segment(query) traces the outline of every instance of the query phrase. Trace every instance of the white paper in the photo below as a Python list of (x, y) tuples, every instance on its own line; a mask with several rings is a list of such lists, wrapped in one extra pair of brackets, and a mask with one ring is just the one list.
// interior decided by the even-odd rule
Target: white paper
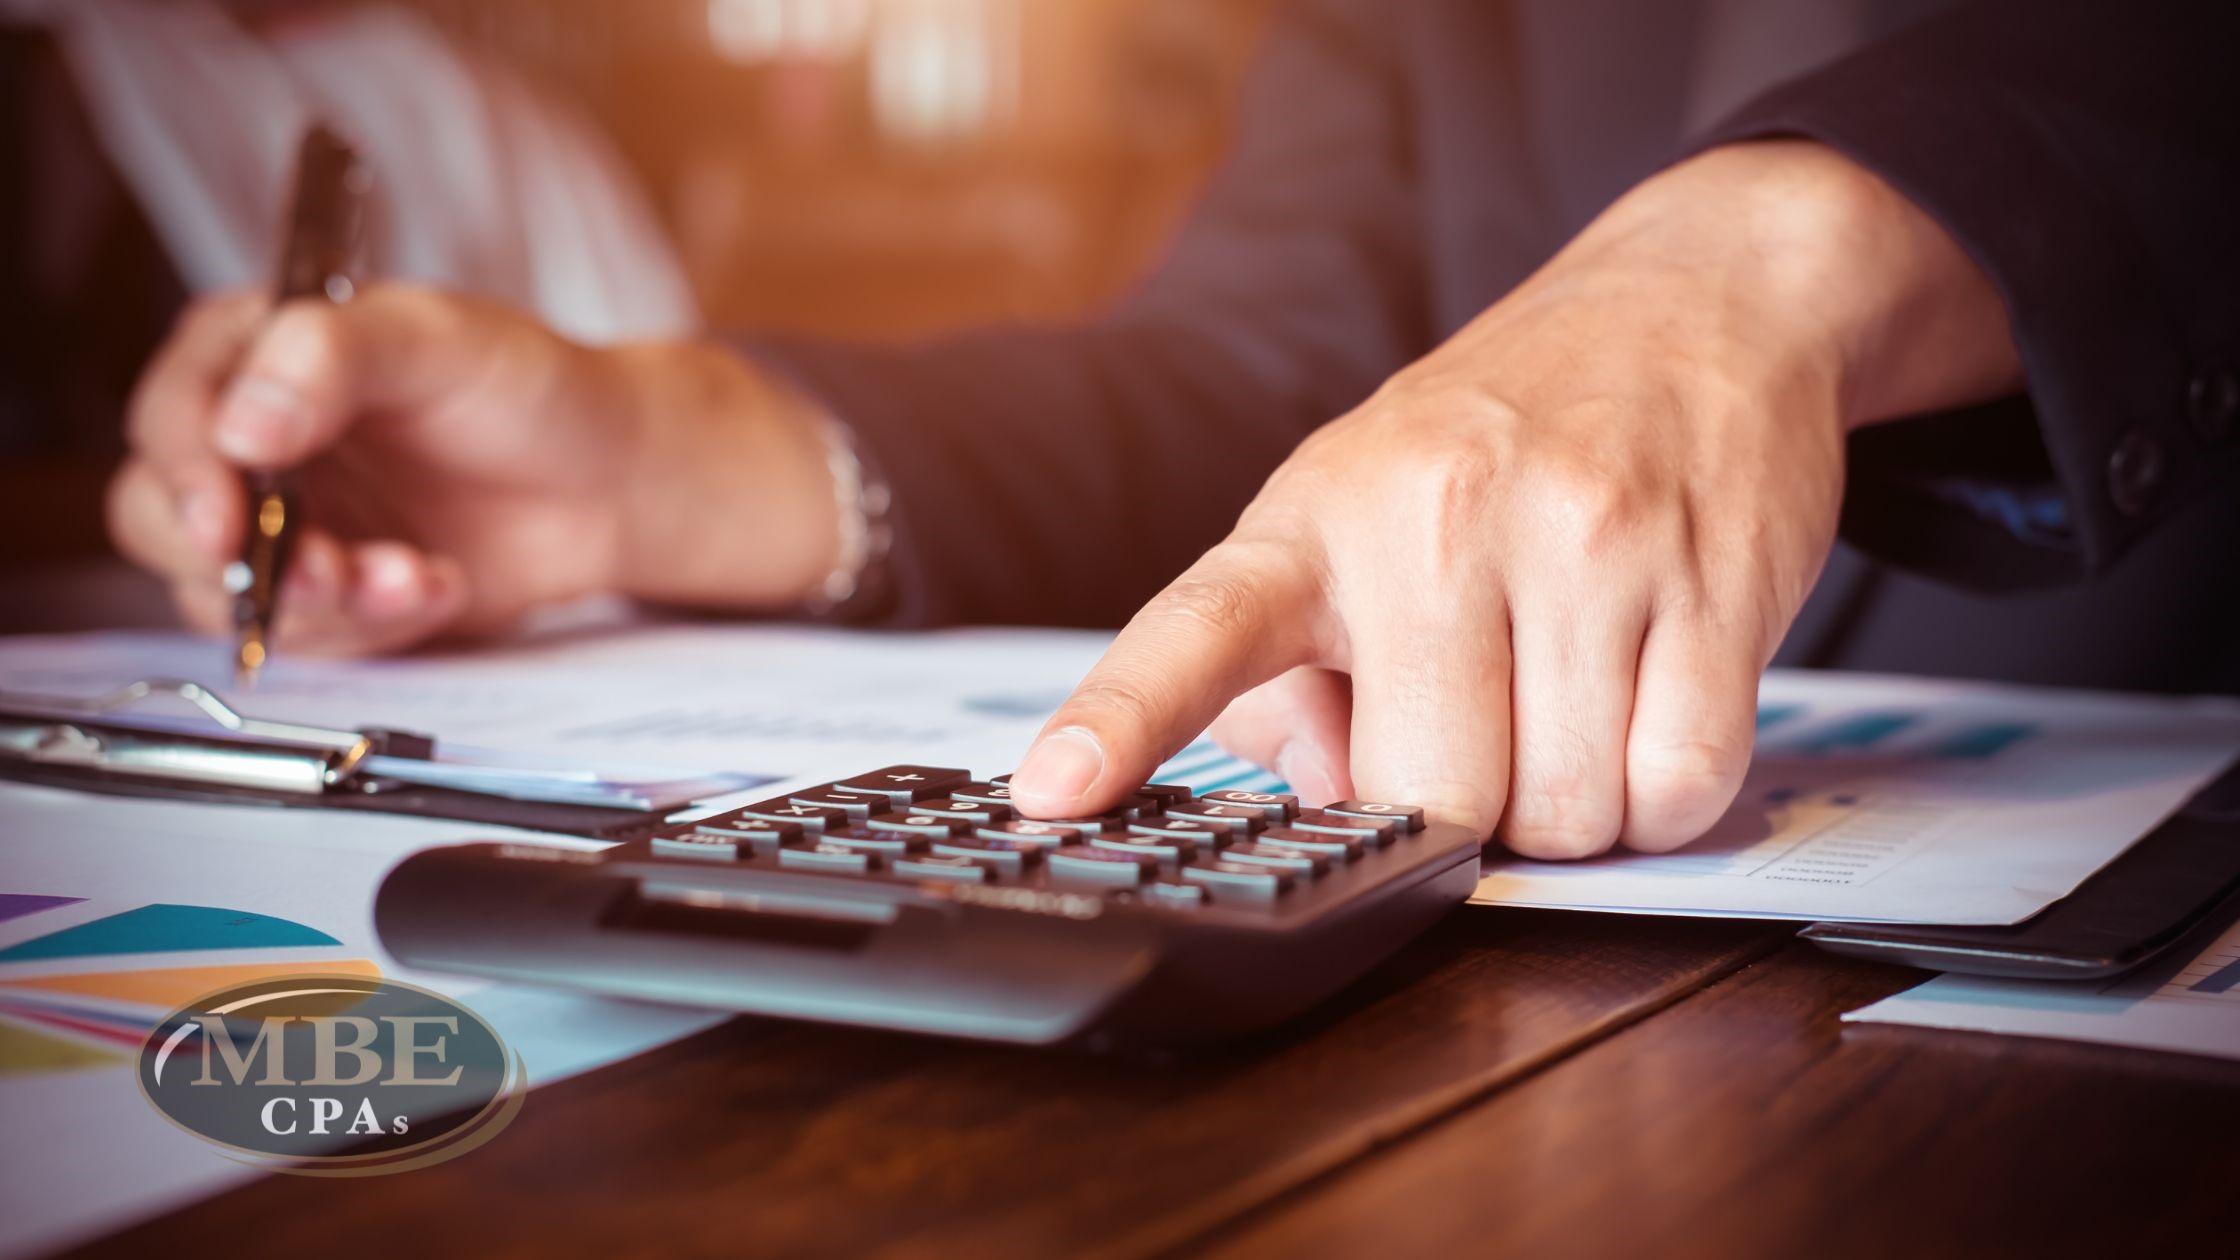
[(2240, 1059), (2240, 921), (2234, 921), (2203, 945), (2198, 939), (2179, 948), (2178, 962), (2099, 984), (2025, 981), (1947, 975), (1844, 1016), (1847, 1022), (1883, 1023), (2072, 1040), (2236, 1059)]
[[(0, 962), (0, 1024), (44, 996), (5, 984), (49, 976), (285, 961), (316, 971), (321, 963), (371, 958), (385, 974), (465, 1000), (521, 1055), (533, 1086), (652, 1048), (720, 1022), (720, 1013), (548, 992), (404, 969), (378, 947), (371, 921), (371, 894), (383, 873), (407, 852), (460, 837), (458, 824), (361, 813), (202, 805), (103, 797), (0, 783), (0, 891), (84, 897), (84, 901), (0, 921), (0, 949), (151, 902), (216, 906), (280, 918), (316, 928), (340, 944), (266, 949), (167, 951)], [(48, 1251), (174, 1207), (259, 1175), (162, 1118), (141, 1096), (129, 1058), (68, 1070), (0, 1072), (0, 1128), (8, 1134), (7, 1176), (0, 1180), (0, 1256)], [(70, 1005), (152, 1025), (169, 1010), (73, 995)], [(50, 1026), (35, 1031), (68, 1039)]]
[[(896, 762), (962, 765), (987, 774), (1007, 768), (1109, 637), (1071, 632), (996, 631), (904, 636), (754, 627), (679, 626), (553, 639), (492, 650), (362, 663), (277, 658), (254, 693), (229, 688), (224, 645), (179, 634), (115, 634), (0, 640), (0, 689), (86, 697), (142, 677), (173, 676), (204, 682), (254, 716), (342, 726), (386, 726), (435, 734), (442, 745), (488, 748), (557, 767), (665, 774), (739, 772), (770, 781), (757, 795)], [(303, 964), (370, 957), (388, 974), (464, 999), (520, 1051), (534, 1084), (611, 1062), (719, 1022), (723, 1015), (402, 970), (379, 946), (370, 923), (372, 895), (386, 869), (417, 848), (500, 833), (492, 826), (348, 812), (189, 804), (107, 797), (0, 783), (0, 892), (71, 895), (87, 900), (0, 921), (0, 948), (153, 901), (229, 907), (315, 926), (342, 943), (286, 951)], [(143, 1099), (122, 1061), (64, 1071), (0, 1073), (0, 1126), (9, 1132), (8, 1173), (0, 1187), (0, 1257), (51, 1249), (180, 1205), (257, 1175), (166, 1122)], [(271, 952), (241, 949), (0, 962), (0, 982), (50, 975), (266, 961)], [(74, 1008), (153, 1022), (165, 1012), (74, 996)], [(45, 1000), (38, 993), (0, 988), (0, 1024)], [(1180, 759), (1232, 775), (1219, 753), (1200, 747)]]
[(175, 634), (119, 633), (0, 639), (0, 689), (84, 697), (141, 677), (172, 676), (202, 682), (252, 716), (335, 725), (392, 727), (432, 734), (440, 741), (613, 773), (751, 773), (803, 784), (893, 763), (952, 764), (991, 774), (1013, 765), (1043, 720), (1109, 642), (1109, 635), (1068, 631), (986, 630), (907, 635), (778, 627), (687, 625), (570, 636), (495, 649), (357, 662), (275, 657), (254, 691), (238, 692), (228, 683), (229, 649), (216, 641)]
[(1624, 854), (1572, 864), (1490, 858), (1474, 902), (1649, 913), (1796, 919), (2009, 925), (2060, 899), (2175, 810), (2240, 752), (2240, 706), (2228, 700), (2143, 697), (1807, 671), (1774, 671), (1761, 684), (1759, 749), (1735, 805), (1707, 836), (1670, 855)]

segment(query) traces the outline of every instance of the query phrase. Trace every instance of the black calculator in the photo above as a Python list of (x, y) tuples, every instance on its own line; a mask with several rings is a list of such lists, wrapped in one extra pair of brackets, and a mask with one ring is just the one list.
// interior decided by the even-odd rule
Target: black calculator
[(1282, 1022), (1339, 989), (1465, 900), (1477, 881), (1482, 837), (1404, 804), (1350, 800), (1304, 811), (1290, 794), (1144, 784), (1111, 811), (1088, 819), (1025, 820), (1011, 808), (1006, 775), (980, 782), (961, 769), (891, 766), (715, 815), (672, 824), (598, 853), (507, 840), (437, 848), (407, 858), (382, 883), (374, 913), (382, 944), (407, 965), (768, 1015), (1016, 1043), (1177, 1043), (1232, 1035)]

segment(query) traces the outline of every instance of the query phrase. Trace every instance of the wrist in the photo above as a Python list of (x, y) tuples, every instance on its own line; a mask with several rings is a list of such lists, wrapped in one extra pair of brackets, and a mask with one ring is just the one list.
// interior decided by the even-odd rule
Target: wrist
[(1637, 235), (1657, 221), (1657, 235), (1701, 256), (1740, 303), (1757, 309), (1773, 360), (1805, 364), (1832, 383), (1838, 419), (1845, 428), (1982, 401), (2019, 389), (2024, 382), (2002, 299), (1987, 275), (1936, 220), (1878, 176), (1828, 146), (1805, 140), (1773, 139), (1722, 146), (1668, 169), (1621, 200), (1606, 217)]
[(609, 352), (619, 410), (632, 437), (622, 491), (612, 589), (637, 599), (700, 607), (766, 611), (795, 607), (814, 596), (838, 560), (841, 534), (819, 407), (723, 348), (699, 342), (666, 342), (620, 347)]
[(1940, 222), (1880, 177), (1828, 147), (1805, 141), (1767, 141), (1740, 148), (1779, 147), (1795, 181), (1789, 189), (1775, 184), (1770, 194), (1794, 196), (1792, 232), (1787, 236), (1797, 273), (1783, 294), (1799, 304), (1810, 303), (1831, 339), (1841, 366), (1840, 405), (1847, 428), (1985, 401), (2022, 388), (2023, 379), (2003, 300), (1989, 277)]

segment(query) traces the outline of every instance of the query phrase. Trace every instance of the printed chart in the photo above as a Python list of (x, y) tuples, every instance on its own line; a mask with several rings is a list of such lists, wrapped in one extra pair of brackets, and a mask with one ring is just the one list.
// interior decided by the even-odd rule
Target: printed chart
[(2240, 1012), (2240, 924), (2192, 960), (2154, 991), (2154, 998), (2218, 1004)]
[(1755, 754), (1730, 808), (1704, 835), (1679, 850), (1659, 854), (1618, 850), (1577, 863), (1536, 862), (1493, 852), (1474, 900), (1485, 903), (1641, 912), (1877, 921), (1995, 924), (2020, 921), (2066, 893), (2168, 815), (2233, 760), (2240, 747), (2240, 708), (2220, 701), (2114, 695), (1927, 679), (1774, 670), (1761, 683)]
[[(61, 894), (0, 892), (0, 920), (35, 932), (0, 949), (0, 1076), (67, 1071), (129, 1060), (150, 1028), (177, 1006), (215, 989), (260, 978), (308, 971), (379, 975), (371, 959), (338, 957), (341, 942), (321, 930), (289, 920), (216, 906), (151, 903), (85, 917), (39, 932), (39, 915), (60, 921), (70, 909), (91, 906), (85, 898)], [(207, 959), (215, 951), (229, 961)]]

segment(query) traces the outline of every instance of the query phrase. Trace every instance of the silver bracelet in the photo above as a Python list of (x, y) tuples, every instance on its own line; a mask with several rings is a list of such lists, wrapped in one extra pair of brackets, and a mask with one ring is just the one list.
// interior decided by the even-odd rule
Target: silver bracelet
[(811, 616), (829, 616), (841, 611), (876, 585), (871, 579), (884, 564), (893, 539), (889, 518), (893, 495), (884, 480), (868, 472), (847, 426), (828, 416), (818, 416), (817, 425), (832, 482), (838, 514), (839, 550), (834, 565), (802, 607)]

